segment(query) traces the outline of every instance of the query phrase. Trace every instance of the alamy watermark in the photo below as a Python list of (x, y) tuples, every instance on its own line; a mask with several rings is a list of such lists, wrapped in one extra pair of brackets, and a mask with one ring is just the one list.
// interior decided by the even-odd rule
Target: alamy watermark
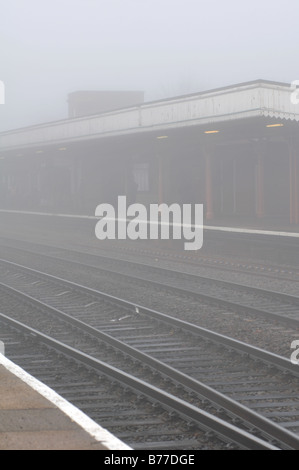
[(203, 244), (203, 204), (183, 204), (181, 205), (174, 203), (169, 206), (165, 203), (161, 204), (150, 204), (148, 209), (143, 204), (137, 203), (132, 204), (127, 207), (127, 203), (126, 196), (118, 196), (118, 205), (116, 211), (113, 205), (104, 202), (96, 207), (95, 216), (100, 218), (96, 225), (95, 231), (96, 237), (100, 240), (108, 239), (113, 240), (117, 239), (144, 240), (167, 240), (171, 239), (176, 240), (184, 240), (184, 250), (199, 250)]
[(291, 349), (295, 349), (293, 353), (291, 354), (291, 358), (290, 358), (292, 363), (298, 365), (299, 365), (299, 340), (293, 340), (291, 344)]
[(5, 87), (4, 82), (0, 80), (0, 104), (5, 104)]

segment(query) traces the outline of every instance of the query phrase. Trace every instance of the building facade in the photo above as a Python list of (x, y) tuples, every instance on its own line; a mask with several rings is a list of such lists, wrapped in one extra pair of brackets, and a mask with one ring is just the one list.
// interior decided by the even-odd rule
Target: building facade
[(129, 200), (145, 203), (204, 203), (205, 218), (208, 222), (223, 220), (279, 221), (286, 225), (299, 225), (299, 105), (296, 99), (297, 89), (288, 84), (259, 80), (213, 90), (100, 112), (91, 116), (78, 117), (0, 133), (0, 206), (5, 209), (56, 211), (92, 215), (100, 202), (114, 203), (119, 195), (127, 195)]

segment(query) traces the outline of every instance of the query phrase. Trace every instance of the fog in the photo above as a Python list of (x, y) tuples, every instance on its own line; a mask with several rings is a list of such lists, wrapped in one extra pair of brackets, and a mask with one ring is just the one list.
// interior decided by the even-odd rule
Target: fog
[(6, 130), (67, 117), (67, 94), (79, 90), (144, 90), (146, 101), (233, 84), (260, 78), (288, 83), (299, 78), (298, 61), (299, 27), (299, 0), (253, 0), (247, 3), (236, 0), (216, 1), (182, 0), (0, 0), (0, 79), (5, 85), (5, 104), (0, 106), (0, 131)]

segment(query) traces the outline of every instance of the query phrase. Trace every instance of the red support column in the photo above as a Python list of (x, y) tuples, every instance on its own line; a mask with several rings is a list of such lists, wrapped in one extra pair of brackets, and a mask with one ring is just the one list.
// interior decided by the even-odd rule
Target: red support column
[(257, 184), (256, 191), (257, 200), (256, 198), (257, 203), (256, 212), (257, 217), (261, 219), (262, 218), (264, 217), (264, 160), (263, 155), (260, 151), (259, 153), (257, 163)]
[(293, 224), (294, 222), (294, 212), (293, 208), (294, 204), (293, 195), (293, 156), (292, 147), (293, 146), (289, 145), (289, 175), (290, 195), (290, 224)]
[(213, 178), (212, 163), (212, 159), (211, 154), (206, 151), (205, 152), (205, 188), (206, 210), (206, 220), (211, 220), (214, 218), (213, 199)]
[(256, 217), (260, 219), (264, 218), (265, 212), (265, 206), (264, 173), (264, 157), (266, 150), (266, 143), (260, 141), (253, 144), (253, 153), (256, 159), (256, 179), (255, 184), (256, 190), (255, 188), (256, 193), (255, 198), (256, 196)]
[(298, 198), (299, 191), (298, 190), (298, 166), (299, 168), (298, 162), (298, 158), (295, 149), (293, 149), (293, 164), (294, 172), (293, 176), (294, 180), (293, 186), (294, 196), (294, 205), (293, 210), (294, 208), (294, 223), (297, 224), (299, 223), (299, 215), (298, 211), (299, 207)]
[(299, 168), (298, 159), (297, 155), (298, 149), (295, 143), (294, 139), (290, 139), (289, 144), (289, 160), (290, 180), (289, 178), (290, 186), (290, 224), (299, 224), (299, 190), (298, 186), (299, 180), (299, 174), (298, 176)]
[(161, 156), (159, 154), (158, 159), (158, 200), (159, 204), (162, 204), (164, 201), (164, 175), (163, 160)]

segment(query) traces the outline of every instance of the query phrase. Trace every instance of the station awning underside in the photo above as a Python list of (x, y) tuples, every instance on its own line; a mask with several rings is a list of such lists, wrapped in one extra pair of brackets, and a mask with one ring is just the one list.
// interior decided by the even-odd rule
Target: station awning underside
[[(195, 135), (203, 140), (211, 137), (223, 143), (237, 141), (243, 138), (263, 138), (268, 137), (275, 140), (294, 128), (298, 130), (299, 118), (299, 99), (294, 99), (295, 88), (288, 84), (259, 80), (200, 93), (153, 102), (102, 114), (47, 123), (6, 132), (0, 134), (0, 154), (4, 156), (21, 150), (60, 146), (82, 142), (91, 142), (108, 141), (126, 137), (139, 140), (151, 136), (162, 139), (170, 134), (186, 138)], [(268, 133), (274, 130), (279, 131), (274, 135)]]

